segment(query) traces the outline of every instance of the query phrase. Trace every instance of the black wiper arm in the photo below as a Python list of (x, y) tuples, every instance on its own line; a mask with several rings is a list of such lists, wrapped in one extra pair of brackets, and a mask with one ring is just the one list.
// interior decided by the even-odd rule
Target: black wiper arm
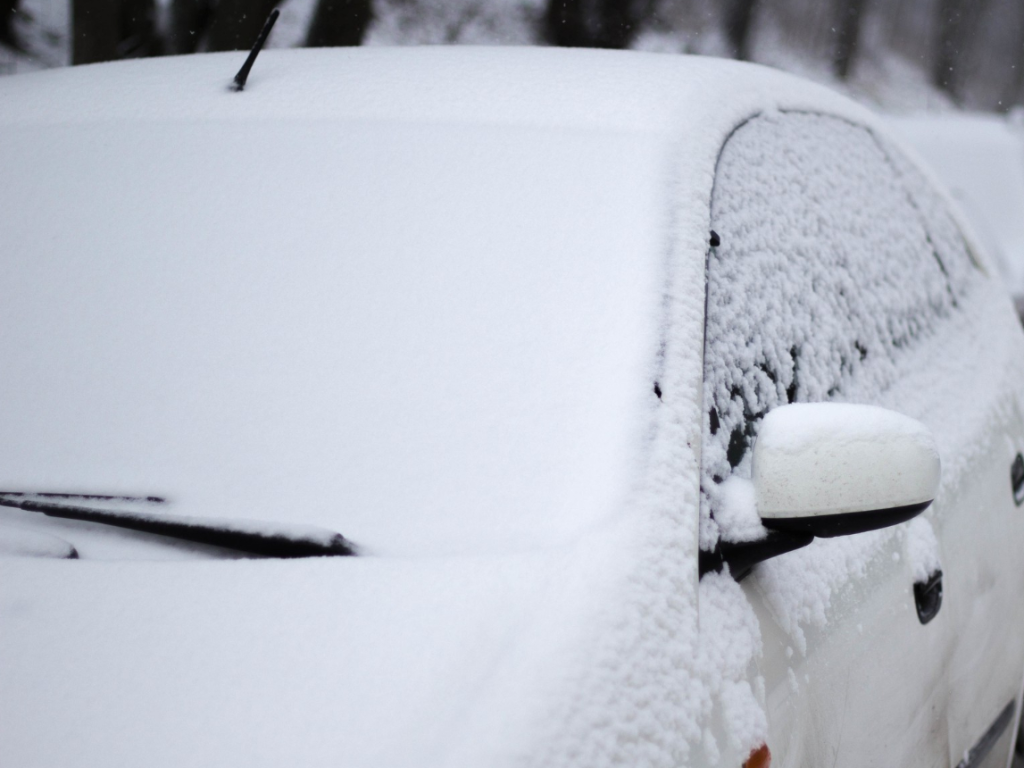
[(70, 494), (7, 492), (0, 491), (0, 505), (60, 518), (108, 525), (231, 550), (250, 555), (274, 558), (291, 558), (356, 555), (356, 547), (341, 535), (332, 531), (307, 526), (297, 529), (241, 521), (178, 517), (132, 511), (104, 510), (67, 503), (72, 500), (164, 503), (161, 497), (106, 496), (95, 494)]

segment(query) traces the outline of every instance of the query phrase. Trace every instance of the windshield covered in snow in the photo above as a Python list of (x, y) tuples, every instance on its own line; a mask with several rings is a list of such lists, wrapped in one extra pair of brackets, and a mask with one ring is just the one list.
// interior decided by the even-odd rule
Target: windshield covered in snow
[(0, 486), (22, 491), (160, 495), (182, 515), (316, 525), (340, 532), (369, 552), (428, 553), (513, 549), (543, 545), (569, 537), (613, 509), (627, 488), (637, 445), (649, 415), (663, 264), (659, 156), (653, 139), (595, 131), (450, 124), (254, 120), (59, 124), (6, 126), (0, 152), (0, 225), (4, 231), (1, 398)]
[(756, 118), (741, 126), (724, 146), (718, 165), (712, 205), (712, 225), (721, 240), (709, 253), (705, 369), (705, 398), (701, 545), (707, 550), (731, 531), (719, 529), (714, 510), (730, 503), (729, 477), (750, 478), (751, 448), (762, 416), (780, 404), (852, 398), (856, 402), (873, 402), (895, 379), (900, 356), (910, 349), (933, 342), (943, 321), (955, 312), (977, 273), (963, 238), (942, 202), (919, 172), (892, 148), (883, 145), (868, 130), (839, 119), (812, 114), (786, 113)]

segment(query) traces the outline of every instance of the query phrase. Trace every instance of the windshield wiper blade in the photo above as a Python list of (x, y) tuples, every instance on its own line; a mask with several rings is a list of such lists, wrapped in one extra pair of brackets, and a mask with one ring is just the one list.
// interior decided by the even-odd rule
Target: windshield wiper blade
[(5, 497), (57, 499), (67, 499), (93, 501), (103, 501), (149, 503), (162, 504), (168, 501), (163, 497), (153, 495), (149, 496), (98, 494), (88, 494), (57, 492), (32, 492), (6, 491), (0, 490), (0, 496)]
[(161, 504), (166, 501), (161, 497), (108, 496), (97, 494), (32, 493), (0, 491), (0, 506), (10, 507), (53, 517), (108, 525), (226, 549), (250, 555), (273, 558), (294, 558), (357, 555), (356, 547), (339, 533), (311, 526), (296, 527), (257, 522), (181, 517), (134, 511), (102, 509), (68, 503), (72, 500), (101, 502), (107, 501)]

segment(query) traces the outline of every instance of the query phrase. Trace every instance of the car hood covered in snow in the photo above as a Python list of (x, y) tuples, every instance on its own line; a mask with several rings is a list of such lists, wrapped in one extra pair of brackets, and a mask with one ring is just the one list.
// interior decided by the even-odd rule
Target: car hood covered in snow
[[(227, 91), (237, 54), (93, 66), (0, 81), (0, 219), (4, 233), (0, 317), (0, 490), (161, 495), (173, 514), (323, 526), (354, 540), (364, 557), (291, 561), (154, 561), (139, 539), (125, 538), (116, 558), (82, 531), (79, 561), (0, 559), (0, 754), (17, 765), (348, 765), (651, 764), (687, 759), (721, 688), (744, 678), (749, 656), (707, 650), (697, 634), (696, 534), (704, 257), (715, 156), (729, 130), (759, 110), (822, 106), (871, 120), (839, 98), (756, 67), (683, 58), (589, 52), (460, 49), (267, 52), (241, 94)], [(744, 622), (713, 594), (702, 608), (702, 633)], [(738, 755), (759, 737), (757, 717), (752, 728), (729, 736)]]

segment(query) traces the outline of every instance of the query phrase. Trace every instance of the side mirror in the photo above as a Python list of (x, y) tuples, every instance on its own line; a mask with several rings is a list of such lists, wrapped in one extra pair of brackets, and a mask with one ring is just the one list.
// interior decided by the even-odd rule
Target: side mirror
[(940, 479), (940, 460), (932, 435), (922, 423), (892, 411), (873, 406), (832, 403), (813, 403), (779, 406), (763, 418), (753, 450), (752, 479), (758, 513), (769, 534), (764, 539), (745, 542), (720, 542), (714, 552), (700, 552), (699, 574), (718, 569), (726, 562), (737, 581), (745, 577), (756, 563), (810, 544), (814, 537), (834, 537), (883, 528), (905, 522), (925, 510), (935, 497)]
[(933, 437), (923, 424), (904, 415), (875, 406), (832, 403), (789, 404), (773, 410), (762, 420), (753, 452), (753, 480), (758, 511), (764, 526), (770, 530), (807, 533), (821, 537), (847, 535), (890, 526), (909, 520), (924, 510), (934, 499), (940, 480), (940, 461)]

